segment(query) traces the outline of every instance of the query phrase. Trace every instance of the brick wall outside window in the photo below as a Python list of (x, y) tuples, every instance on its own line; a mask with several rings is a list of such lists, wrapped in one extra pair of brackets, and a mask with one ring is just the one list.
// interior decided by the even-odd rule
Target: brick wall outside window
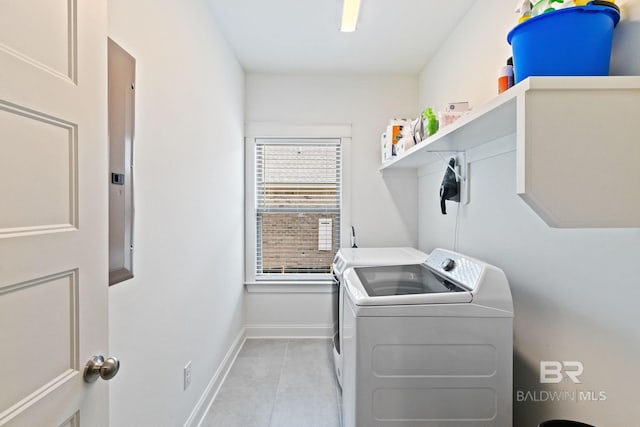
[(263, 213), (262, 218), (262, 255), (263, 269), (264, 273), (280, 273), (311, 272), (325, 273), (330, 272), (332, 261), (338, 246), (335, 237), (333, 241), (333, 251), (318, 251), (318, 226), (320, 218), (328, 218), (332, 219), (333, 236), (335, 236), (336, 219), (337, 215), (326, 213)]

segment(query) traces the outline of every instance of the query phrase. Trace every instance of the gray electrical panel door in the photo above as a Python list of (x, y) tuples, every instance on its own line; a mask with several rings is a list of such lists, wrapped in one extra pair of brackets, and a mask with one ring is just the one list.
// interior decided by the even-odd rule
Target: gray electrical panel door
[(133, 147), (135, 116), (135, 59), (109, 38), (108, 43), (108, 112), (110, 155), (109, 198), (109, 285), (124, 281), (133, 277), (133, 231), (134, 209), (133, 186)]

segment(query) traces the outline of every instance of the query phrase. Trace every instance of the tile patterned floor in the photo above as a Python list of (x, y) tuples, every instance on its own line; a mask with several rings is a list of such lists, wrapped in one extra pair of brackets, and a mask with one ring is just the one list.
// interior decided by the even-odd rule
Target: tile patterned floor
[(247, 339), (240, 351), (229, 373), (200, 427), (340, 427), (340, 404), (339, 391), (333, 370), (332, 347), (329, 339)]

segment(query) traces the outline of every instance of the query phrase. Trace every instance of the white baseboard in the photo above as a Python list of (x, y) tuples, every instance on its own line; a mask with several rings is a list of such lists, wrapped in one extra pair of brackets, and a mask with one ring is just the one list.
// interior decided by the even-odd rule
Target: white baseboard
[(333, 335), (333, 327), (330, 325), (246, 325), (245, 330), (246, 338), (331, 338)]
[(246, 338), (246, 328), (242, 329), (232, 344), (218, 368), (203, 393), (188, 419), (185, 423), (183, 427), (196, 427), (200, 425), (208, 411), (237, 356)]

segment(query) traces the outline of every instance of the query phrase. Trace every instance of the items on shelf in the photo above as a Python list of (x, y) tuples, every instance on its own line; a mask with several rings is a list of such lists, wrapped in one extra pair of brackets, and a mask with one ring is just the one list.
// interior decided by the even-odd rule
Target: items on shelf
[(545, 13), (570, 7), (574, 7), (576, 5), (573, 0), (539, 0), (533, 4), (533, 6), (531, 9), (531, 18)]
[(507, 61), (507, 65), (500, 68), (498, 78), (498, 93), (502, 93), (514, 85), (513, 59), (511, 56)]
[(423, 119), (426, 123), (425, 130), (425, 137), (432, 136), (437, 132), (438, 128), (438, 120), (436, 116), (431, 107), (427, 107), (423, 113)]
[(530, 0), (519, 0), (516, 6), (515, 13), (519, 14), (518, 23), (522, 23), (531, 17), (531, 12), (532, 6)]
[(420, 143), (426, 138), (435, 134), (441, 126), (445, 126), (453, 122), (469, 111), (469, 102), (453, 102), (447, 104), (443, 111), (439, 111), (437, 116), (432, 107), (427, 107), (424, 111), (422, 115), (412, 120), (406, 119), (390, 119), (389, 123), (381, 137), (381, 158), (382, 164), (397, 156), (401, 155), (411, 148)]
[(408, 119), (389, 119), (389, 123), (384, 134), (383, 132), (381, 140), (381, 145), (382, 163), (397, 155), (398, 143), (402, 138), (402, 132), (405, 127), (409, 127), (411, 123)]
[[(516, 84), (530, 76), (608, 76), (612, 45), (613, 31), (620, 19), (619, 7), (610, 1), (594, 0), (583, 6), (575, 6), (574, 1), (564, 0), (566, 4), (571, 3), (571, 7), (551, 10), (547, 8), (541, 13), (515, 26), (507, 35), (507, 40), (512, 47), (514, 67), (514, 80)], [(534, 9), (545, 2), (560, 5), (559, 1), (541, 0), (534, 7)], [(579, 43), (574, 43), (570, 40), (579, 40)]]
[(457, 120), (461, 117), (469, 112), (470, 108), (468, 102), (452, 102), (454, 103), (449, 103), (445, 106), (444, 111), (439, 111), (438, 116), (438, 127), (442, 128), (449, 125)]
[(529, 0), (517, 0), (515, 11), (519, 16), (518, 19), (518, 24), (523, 22), (532, 17), (538, 16), (542, 14), (571, 7), (580, 6), (584, 6), (588, 4), (596, 4), (609, 3), (609, 5), (615, 4), (615, 0), (536, 0), (532, 2)]
[(396, 154), (400, 155), (418, 143), (422, 141), (423, 137), (424, 130), (422, 118), (417, 118), (412, 120), (408, 126), (404, 126), (402, 130), (402, 136), (396, 145)]

